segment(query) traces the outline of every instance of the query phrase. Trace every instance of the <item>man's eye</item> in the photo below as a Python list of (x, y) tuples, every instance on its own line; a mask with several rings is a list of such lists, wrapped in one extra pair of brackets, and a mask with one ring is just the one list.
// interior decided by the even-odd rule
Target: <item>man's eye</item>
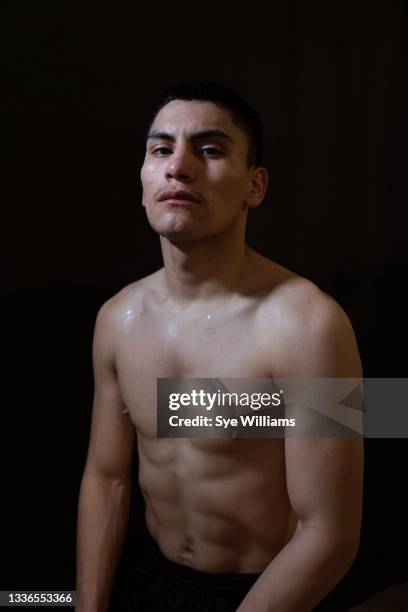
[(202, 153), (203, 153), (207, 156), (217, 156), (222, 154), (222, 151), (215, 147), (206, 147), (201, 149)]
[(170, 150), (168, 147), (162, 146), (160, 147), (158, 147), (153, 150), (153, 154), (160, 156), (162, 156), (167, 154), (171, 151)]

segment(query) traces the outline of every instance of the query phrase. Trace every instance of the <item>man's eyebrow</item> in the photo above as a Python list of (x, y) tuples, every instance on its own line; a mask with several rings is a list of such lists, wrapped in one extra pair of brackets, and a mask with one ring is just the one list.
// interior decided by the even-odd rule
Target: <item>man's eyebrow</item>
[[(229, 142), (233, 143), (232, 139), (227, 133), (222, 130), (217, 128), (203, 130), (190, 134), (188, 139), (192, 141), (200, 140), (207, 138), (220, 138)], [(156, 131), (154, 130), (148, 134), (146, 140), (152, 139), (165, 140), (175, 141), (174, 136), (167, 132), (163, 131)]]
[(232, 138), (224, 131), (220, 129), (216, 128), (199, 131), (191, 134), (190, 137), (191, 140), (197, 140), (209, 138), (220, 138), (229, 142), (233, 143)]
[(174, 140), (174, 137), (170, 134), (166, 132), (160, 131), (152, 131), (147, 134), (146, 140), (152, 139), (169, 140)]

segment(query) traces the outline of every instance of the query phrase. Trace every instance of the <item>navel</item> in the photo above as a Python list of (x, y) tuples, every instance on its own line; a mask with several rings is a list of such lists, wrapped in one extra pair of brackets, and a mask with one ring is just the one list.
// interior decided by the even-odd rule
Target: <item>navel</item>
[(192, 538), (188, 536), (187, 535), (184, 539), (182, 549), (184, 553), (192, 554), (194, 551), (194, 546)]

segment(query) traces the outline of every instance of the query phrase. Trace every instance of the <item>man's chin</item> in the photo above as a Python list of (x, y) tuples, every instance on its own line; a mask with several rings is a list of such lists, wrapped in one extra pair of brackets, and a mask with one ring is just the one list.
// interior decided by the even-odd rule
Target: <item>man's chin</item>
[(179, 243), (183, 243), (187, 241), (194, 240), (196, 232), (192, 226), (191, 228), (191, 224), (183, 223), (154, 223), (150, 222), (152, 229), (163, 238), (165, 238), (174, 244)]
[(166, 239), (172, 244), (177, 245), (181, 245), (190, 243), (196, 241), (200, 239), (200, 237), (194, 235), (194, 232), (193, 232), (186, 229), (182, 230), (164, 230), (158, 231), (159, 237)]

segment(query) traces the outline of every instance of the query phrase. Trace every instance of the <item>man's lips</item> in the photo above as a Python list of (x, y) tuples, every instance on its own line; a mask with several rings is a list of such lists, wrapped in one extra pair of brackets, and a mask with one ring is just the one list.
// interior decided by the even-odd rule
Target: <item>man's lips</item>
[(177, 190), (175, 191), (166, 191), (161, 194), (159, 198), (159, 202), (166, 201), (171, 201), (183, 203), (193, 202), (196, 203), (200, 203), (201, 199), (197, 195), (187, 191), (181, 190)]

